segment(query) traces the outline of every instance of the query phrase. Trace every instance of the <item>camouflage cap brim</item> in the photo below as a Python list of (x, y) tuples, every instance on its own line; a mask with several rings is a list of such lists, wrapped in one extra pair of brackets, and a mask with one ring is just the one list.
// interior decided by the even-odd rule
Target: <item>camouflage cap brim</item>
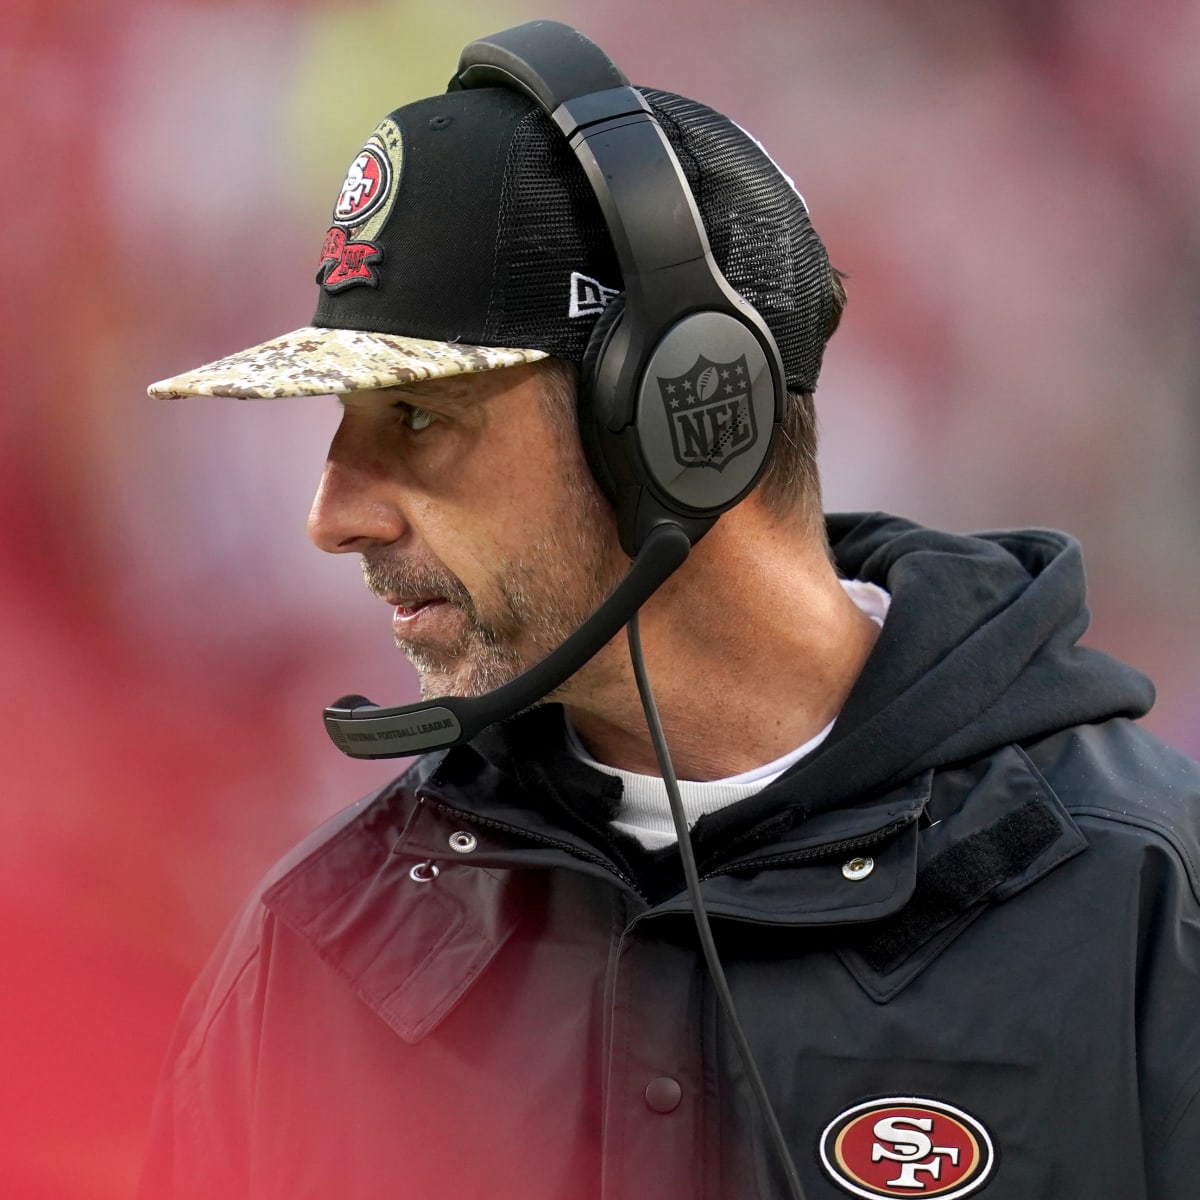
[(423, 380), (479, 372), (539, 361), (549, 356), (545, 351), (448, 343), (381, 333), (308, 326), (149, 386), (148, 395), (158, 398), (176, 398), (194, 395), (220, 396), (242, 399), (261, 399), (336, 394), (406, 385)]

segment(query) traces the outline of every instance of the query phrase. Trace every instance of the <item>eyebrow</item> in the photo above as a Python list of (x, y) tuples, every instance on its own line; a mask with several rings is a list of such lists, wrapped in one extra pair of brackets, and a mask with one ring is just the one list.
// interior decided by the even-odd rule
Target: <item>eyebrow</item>
[(335, 394), (335, 400), (344, 408), (356, 398), (373, 399), (391, 404), (402, 402), (413, 407), (420, 407), (421, 397), (413, 384), (384, 388), (356, 389), (352, 392)]
[[(336, 395), (338, 402), (344, 407), (348, 397), (359, 396), (372, 396), (391, 403), (401, 402), (414, 407), (420, 407), (422, 400), (428, 399), (437, 404), (456, 404), (465, 402), (469, 398), (466, 386), (444, 387), (433, 390), (426, 385), (441, 382), (442, 377), (431, 380), (415, 380), (410, 383), (383, 388), (361, 389)], [(460, 377), (444, 377), (456, 380)]]

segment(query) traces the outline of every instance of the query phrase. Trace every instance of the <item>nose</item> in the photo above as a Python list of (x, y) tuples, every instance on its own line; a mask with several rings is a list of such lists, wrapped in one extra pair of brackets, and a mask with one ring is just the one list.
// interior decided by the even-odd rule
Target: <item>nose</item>
[(367, 428), (357, 426), (352, 414), (347, 411), (332, 442), (307, 522), (308, 537), (318, 548), (330, 553), (361, 552), (394, 542), (404, 535), (407, 525), (398, 502), (395, 474), (380, 457)]

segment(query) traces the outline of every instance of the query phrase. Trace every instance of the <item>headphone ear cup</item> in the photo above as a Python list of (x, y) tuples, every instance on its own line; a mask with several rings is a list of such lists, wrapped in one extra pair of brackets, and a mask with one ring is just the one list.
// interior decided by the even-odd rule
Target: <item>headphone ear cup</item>
[(595, 394), (595, 383), (601, 361), (612, 334), (624, 311), (624, 294), (612, 299), (597, 319), (580, 362), (577, 395), (577, 422), (581, 441), (587, 461), (603, 493), (615, 504), (617, 497), (617, 482), (606, 458), (606, 442)]

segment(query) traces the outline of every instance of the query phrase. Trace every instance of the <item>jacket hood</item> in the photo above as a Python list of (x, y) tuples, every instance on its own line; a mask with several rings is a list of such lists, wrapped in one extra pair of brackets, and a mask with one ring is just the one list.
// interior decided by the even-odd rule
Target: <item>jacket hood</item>
[(926, 529), (904, 520), (879, 514), (830, 517), (829, 531), (836, 564), (843, 575), (875, 582), (892, 593), (892, 606), (874, 652), (847, 701), (828, 748), (855, 740), (858, 754), (869, 748), (878, 764), (891, 763), (904, 774), (976, 756), (1004, 744), (1024, 742), (1070, 726), (1119, 716), (1140, 717), (1153, 705), (1154, 689), (1147, 677), (1103, 653), (1077, 644), (1089, 624), (1081, 546), (1069, 535), (1048, 529), (953, 535)]
[[(826, 742), (787, 776), (807, 816), (854, 797), (886, 790), (925, 770), (971, 759), (1005, 745), (1026, 743), (1076, 724), (1144, 715), (1154, 702), (1153, 684), (1141, 673), (1101, 652), (1078, 644), (1089, 623), (1082, 556), (1078, 542), (1065, 533), (1041, 529), (958, 535), (938, 532), (886, 514), (829, 515), (827, 524), (836, 567), (842, 575), (879, 584), (893, 597), (885, 625)], [(731, 811), (714, 813), (705, 834), (726, 833)], [(750, 806), (767, 800), (772, 788), (751, 799)]]
[[(891, 790), (927, 770), (969, 760), (1006, 745), (1027, 743), (1076, 724), (1144, 715), (1154, 702), (1153, 685), (1142, 674), (1101, 652), (1077, 644), (1089, 623), (1081, 549), (1071, 536), (1047, 529), (959, 535), (938, 532), (886, 514), (845, 514), (826, 518), (838, 573), (880, 585), (893, 597), (885, 625), (827, 740), (812, 754), (757, 795), (701, 818), (692, 832), (698, 855), (747, 849), (815, 814)], [(559, 768), (564, 762), (560, 709), (547, 705), (485, 733), (474, 744), (487, 760), (529, 783), (529, 756), (535, 746)]]

